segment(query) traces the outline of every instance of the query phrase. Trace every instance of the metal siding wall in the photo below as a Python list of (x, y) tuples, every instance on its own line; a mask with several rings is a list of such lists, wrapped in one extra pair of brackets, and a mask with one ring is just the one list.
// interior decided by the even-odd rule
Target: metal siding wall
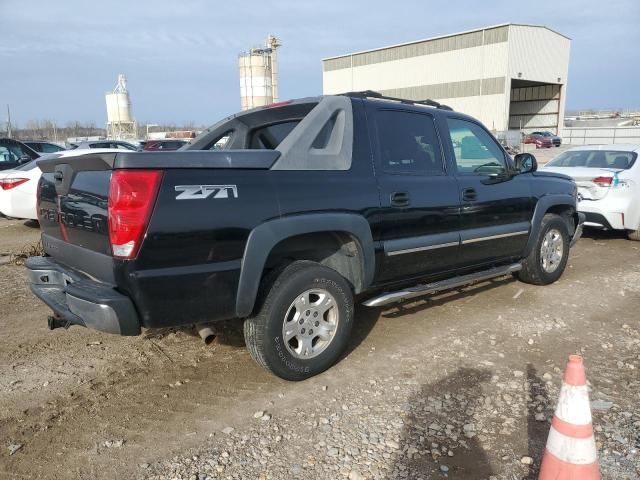
[(444, 104), (448, 105), (455, 110), (469, 115), (479, 120), (489, 129), (493, 131), (502, 131), (507, 129), (507, 125), (504, 106), (507, 101), (507, 93), (469, 97), (449, 98), (445, 98), (437, 100)]
[(536, 114), (558, 114), (559, 105), (557, 100), (535, 100), (537, 101), (511, 103), (510, 113), (513, 117), (515, 115)]
[[(358, 67), (416, 57), (448, 52), (481, 46), (483, 45), (483, 31), (477, 31), (468, 33), (419, 42), (345, 56), (323, 61), (323, 71), (327, 72), (351, 67), (353, 60), (353, 67)], [(509, 26), (503, 26), (490, 29), (484, 31), (484, 45), (504, 42), (508, 40)]]
[(528, 132), (537, 129), (550, 129), (557, 133), (560, 123), (560, 97), (561, 85), (540, 85), (542, 86), (516, 88), (511, 89), (511, 93), (509, 115), (509, 129), (522, 129)]
[(420, 100), (429, 98), (434, 99), (469, 97), (484, 95), (500, 94), (505, 92), (505, 77), (495, 77), (495, 78), (438, 84), (406, 87), (384, 90), (380, 92), (385, 95), (416, 100)]
[[(515, 25), (511, 25), (509, 36), (509, 75), (514, 79), (529, 80), (546, 83), (566, 83), (568, 72), (570, 44), (570, 40), (545, 28)], [(517, 74), (522, 74), (521, 78)]]
[(443, 53), (368, 65), (360, 67), (323, 72), (323, 91), (326, 95), (354, 90), (386, 90), (411, 86), (432, 85), (461, 82), (486, 78), (506, 77), (507, 71), (507, 62), (508, 48), (504, 42)]
[(535, 81), (553, 84), (558, 84), (558, 118), (557, 129), (562, 128), (562, 121), (564, 117), (571, 41), (563, 36), (544, 28), (516, 25), (511, 25), (509, 35), (509, 78)]
[(509, 119), (509, 129), (521, 129), (529, 131), (537, 129), (550, 129), (556, 131), (559, 119), (558, 113), (554, 114), (541, 114), (529, 115), (511, 116)]

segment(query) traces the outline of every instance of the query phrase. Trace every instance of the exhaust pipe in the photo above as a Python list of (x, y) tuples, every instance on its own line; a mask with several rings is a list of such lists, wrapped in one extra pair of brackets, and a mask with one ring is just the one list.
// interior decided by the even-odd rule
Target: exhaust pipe
[(203, 340), (206, 345), (211, 344), (215, 339), (217, 334), (216, 333), (211, 325), (203, 324), (199, 324), (195, 326), (198, 332), (198, 333)]

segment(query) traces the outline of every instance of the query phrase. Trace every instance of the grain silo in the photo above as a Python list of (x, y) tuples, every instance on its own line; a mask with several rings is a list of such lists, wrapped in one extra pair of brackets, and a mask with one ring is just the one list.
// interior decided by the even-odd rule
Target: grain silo
[(114, 90), (105, 94), (106, 105), (107, 109), (107, 137), (115, 139), (131, 139), (136, 137), (136, 124), (131, 112), (131, 104), (127, 88), (125, 75), (119, 73), (118, 78), (118, 82)]
[(276, 37), (269, 35), (266, 46), (262, 48), (253, 48), (247, 52), (243, 53), (239, 56), (240, 85), (241, 95), (241, 107), (243, 111), (252, 108), (271, 104), (278, 101), (278, 70), (276, 52), (277, 48), (281, 46), (280, 42)]

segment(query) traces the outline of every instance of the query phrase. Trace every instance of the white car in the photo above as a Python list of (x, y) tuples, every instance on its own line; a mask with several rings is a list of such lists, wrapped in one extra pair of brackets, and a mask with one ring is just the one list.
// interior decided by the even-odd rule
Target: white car
[(47, 154), (13, 169), (0, 171), (0, 213), (8, 217), (37, 220), (36, 207), (37, 186), (40, 178), (41, 172), (37, 165), (37, 161), (50, 158), (71, 157), (87, 154), (104, 153), (117, 153), (112, 149), (78, 149), (69, 151), (62, 151), (58, 153)]
[(612, 144), (614, 145), (588, 146), (574, 147), (564, 152), (542, 167), (542, 171), (551, 171), (565, 174), (573, 178), (578, 187), (578, 210), (586, 215), (584, 226), (615, 230), (625, 230), (630, 239), (640, 241), (640, 162), (638, 158), (640, 151), (640, 145)]

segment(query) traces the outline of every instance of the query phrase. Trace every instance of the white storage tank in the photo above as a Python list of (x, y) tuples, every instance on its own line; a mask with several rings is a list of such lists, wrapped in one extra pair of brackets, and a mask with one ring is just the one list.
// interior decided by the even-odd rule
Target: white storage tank
[(126, 79), (125, 75), (121, 74), (118, 77), (118, 82), (114, 91), (105, 95), (107, 110), (107, 119), (108, 123), (123, 122), (133, 122), (131, 111), (131, 105), (126, 85)]
[(124, 93), (106, 93), (107, 118), (109, 123), (120, 122), (128, 122), (133, 121), (131, 116), (130, 107), (130, 102), (128, 94)]
[(134, 138), (136, 135), (136, 126), (135, 121), (131, 112), (131, 103), (127, 87), (125, 75), (121, 74), (118, 77), (118, 82), (114, 90), (105, 94), (105, 98), (107, 110), (107, 133), (108, 137), (117, 139)]
[(261, 49), (252, 49), (247, 54), (242, 54), (239, 58), (241, 105), (242, 110), (267, 105), (273, 103), (271, 68), (270, 56)]
[(239, 57), (240, 89), (242, 110), (268, 105), (278, 101), (277, 84), (277, 78), (278, 72), (277, 65), (276, 50), (280, 45), (279, 40), (270, 34), (265, 48), (254, 48), (245, 53), (242, 53)]

